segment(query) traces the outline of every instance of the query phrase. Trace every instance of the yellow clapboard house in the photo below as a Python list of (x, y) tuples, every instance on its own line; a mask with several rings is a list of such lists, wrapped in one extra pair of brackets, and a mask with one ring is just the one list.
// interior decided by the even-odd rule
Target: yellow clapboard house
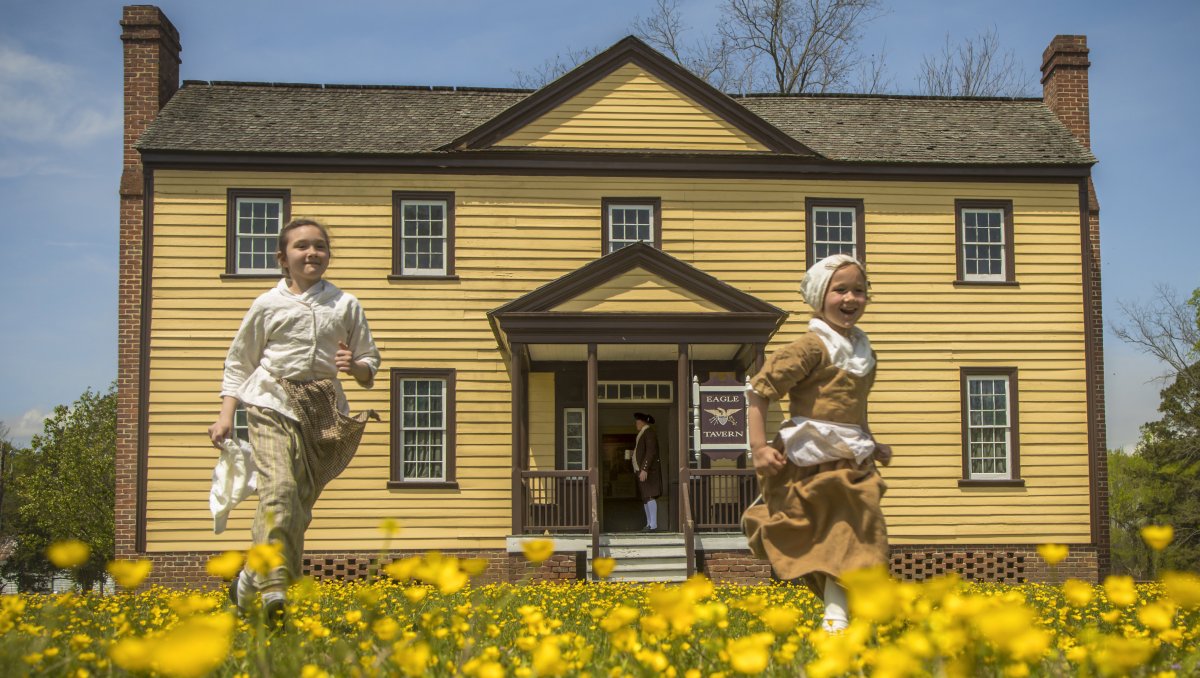
[[(401, 552), (432, 549), (487, 557), (495, 580), (525, 574), (519, 543), (532, 536), (553, 536), (558, 554), (536, 572), (542, 577), (585, 577), (589, 557), (616, 553), (630, 579), (673, 579), (697, 570), (731, 581), (768, 577), (737, 530), (740, 513), (758, 493), (743, 449), (699, 450), (696, 389), (709, 381), (743, 382), (770, 352), (803, 334), (810, 314), (799, 293), (800, 275), (815, 258), (846, 250), (866, 261), (874, 300), (863, 322), (880, 357), (869, 414), (875, 434), (896, 448), (884, 505), (897, 573), (918, 578), (955, 569), (972, 577), (1013, 581), (1067, 573), (1095, 577), (1108, 566), (1097, 248), (1087, 131), (1069, 112), (1088, 73), (1084, 38), (1060, 35), (1046, 52), (1044, 99), (975, 99), (884, 96), (726, 96), (632, 37), (537, 91), (460, 88), (316, 86), (178, 81), (178, 33), (155, 7), (125, 8), (125, 48), (156, 66), (126, 71), (128, 151), (122, 189), (121, 441), (118, 457), (118, 556), (147, 555), (162, 582), (196, 580), (211, 552), (247, 546), (254, 501), (236, 507), (223, 534), (214, 535), (207, 500), (215, 453), (204, 432), (216, 415), (224, 354), (250, 302), (278, 279), (272, 234), (292, 216), (314, 216), (330, 226), (334, 254), (327, 278), (362, 301), (384, 361), (373, 390), (345, 383), (352, 408), (379, 411), (350, 467), (324, 490), (307, 537), (307, 563), (314, 574), (354, 576), (385, 546), (380, 521), (398, 518), (403, 530), (386, 545)], [(643, 535), (626, 451), (633, 446), (633, 411), (653, 414), (662, 452), (661, 534)], [(1034, 552), (1045, 541), (1072, 545), (1072, 559), (1051, 574)]]

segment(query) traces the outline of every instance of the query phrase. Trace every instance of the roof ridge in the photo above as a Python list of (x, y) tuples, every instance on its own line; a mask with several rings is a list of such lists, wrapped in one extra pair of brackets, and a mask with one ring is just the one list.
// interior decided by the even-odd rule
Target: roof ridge
[(736, 99), (765, 98), (843, 98), (914, 100), (961, 101), (1035, 102), (1042, 102), (1044, 97), (1013, 97), (991, 96), (951, 96), (904, 94), (831, 93), (790, 93), (760, 92), (738, 94), (730, 93), (729, 96)]
[(522, 88), (484, 87), (462, 86), (424, 85), (343, 84), (297, 83), (241, 81), (187, 79), (182, 82), (183, 86), (245, 87), (285, 89), (369, 90), (433, 91), (464, 92), (530, 93), (537, 90)]

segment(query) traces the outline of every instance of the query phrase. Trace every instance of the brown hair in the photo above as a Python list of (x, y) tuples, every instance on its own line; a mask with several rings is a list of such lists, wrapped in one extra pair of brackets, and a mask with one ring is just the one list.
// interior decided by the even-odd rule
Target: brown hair
[(313, 218), (305, 217), (297, 217), (288, 222), (280, 231), (278, 235), (276, 256), (281, 268), (285, 275), (289, 275), (285, 264), (286, 260), (286, 256), (287, 234), (296, 229), (305, 226), (312, 226), (318, 228), (325, 240), (330, 252), (330, 256), (332, 256), (332, 247), (331, 240), (327, 228), (319, 221)]

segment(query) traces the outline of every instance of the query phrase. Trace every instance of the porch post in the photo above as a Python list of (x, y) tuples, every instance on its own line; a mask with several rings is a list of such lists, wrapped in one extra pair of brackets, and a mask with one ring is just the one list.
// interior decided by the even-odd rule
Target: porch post
[(511, 373), (512, 385), (511, 416), (512, 438), (512, 529), (514, 535), (521, 535), (524, 531), (524, 512), (528, 502), (525, 495), (522, 473), (528, 467), (527, 390), (528, 365), (525, 356), (525, 344), (514, 342), (511, 346)]
[(688, 344), (681, 342), (678, 346), (676, 391), (677, 397), (676, 439), (679, 446), (679, 475), (680, 491), (678, 495), (680, 504), (679, 508), (680, 526), (684, 537), (687, 571), (689, 577), (695, 573), (695, 553), (693, 519), (691, 514), (690, 481), (690, 450), (688, 444), (690, 409), (688, 405), (691, 384), (688, 354)]
[(588, 473), (589, 483), (590, 523), (592, 542), (592, 559), (599, 557), (599, 537), (600, 529), (598, 511), (598, 481), (599, 475), (598, 462), (600, 439), (599, 430), (598, 393), (598, 365), (597, 344), (589, 343), (587, 347), (587, 370), (586, 379), (587, 397), (586, 402)]

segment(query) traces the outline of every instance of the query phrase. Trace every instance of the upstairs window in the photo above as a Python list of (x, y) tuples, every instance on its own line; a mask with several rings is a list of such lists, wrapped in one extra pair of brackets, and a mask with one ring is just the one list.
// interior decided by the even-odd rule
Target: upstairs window
[(661, 201), (657, 198), (603, 198), (602, 203), (603, 237), (602, 250), (604, 254), (611, 253), (638, 242), (644, 242), (661, 250)]
[(442, 192), (429, 193), (396, 191), (393, 195), (393, 277), (452, 277), (454, 273), (453, 246), (454, 242), (454, 194)]
[(1008, 284), (1015, 283), (1013, 254), (1014, 250), (1013, 241), (1012, 201), (956, 200), (956, 226), (958, 283)]
[(227, 275), (249, 276), (258, 275), (275, 277), (282, 274), (276, 256), (279, 234), (282, 226), (290, 220), (290, 191), (283, 189), (229, 189), (227, 193)]
[(808, 198), (806, 202), (806, 215), (807, 223), (806, 244), (807, 268), (824, 258), (837, 254), (849, 254), (865, 264), (864, 237), (865, 232), (864, 219), (864, 201), (857, 199), (842, 199)]

